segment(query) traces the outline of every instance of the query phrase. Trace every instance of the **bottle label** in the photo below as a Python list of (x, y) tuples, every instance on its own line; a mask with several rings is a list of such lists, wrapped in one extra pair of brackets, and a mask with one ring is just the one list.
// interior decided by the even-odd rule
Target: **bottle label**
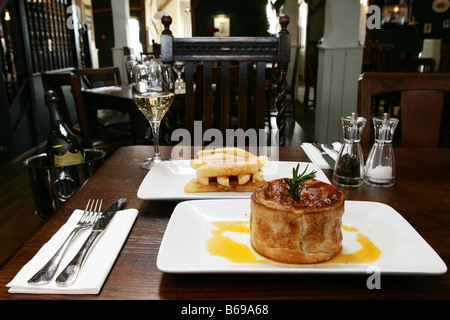
[(59, 156), (55, 154), (54, 157), (54, 165), (58, 167), (61, 166), (66, 166), (83, 163), (84, 161), (83, 154), (80, 152), (75, 153), (67, 152), (63, 155)]

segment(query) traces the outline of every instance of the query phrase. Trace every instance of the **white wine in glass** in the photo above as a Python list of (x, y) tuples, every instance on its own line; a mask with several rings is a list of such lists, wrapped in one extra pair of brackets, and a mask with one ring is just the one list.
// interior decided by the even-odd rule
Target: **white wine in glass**
[(134, 101), (140, 110), (151, 124), (157, 122), (161, 122), (164, 116), (171, 105), (174, 99), (174, 93), (154, 92), (149, 93), (139, 94), (133, 95)]
[(133, 99), (136, 105), (146, 118), (151, 126), (154, 140), (154, 154), (152, 158), (149, 158), (139, 163), (139, 166), (146, 169), (151, 169), (155, 164), (167, 159), (162, 157), (159, 150), (159, 138), (160, 124), (165, 115), (172, 104), (175, 96), (174, 89), (173, 74), (170, 65), (164, 64), (158, 64), (156, 67), (156, 73), (159, 80), (157, 88), (154, 86), (155, 68), (150, 68), (142, 63), (134, 67), (133, 76)]

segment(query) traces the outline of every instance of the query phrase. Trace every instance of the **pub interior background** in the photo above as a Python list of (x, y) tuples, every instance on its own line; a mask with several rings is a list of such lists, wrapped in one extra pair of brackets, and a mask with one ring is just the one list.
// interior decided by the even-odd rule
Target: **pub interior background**
[[(267, 36), (276, 34), (279, 14), (286, 14), (290, 16), (289, 33), (293, 36), (288, 78), (294, 79), (295, 118), (292, 122), (290, 145), (300, 147), (301, 142), (317, 140), (327, 142), (339, 141), (341, 137), (339, 118), (329, 118), (330, 110), (339, 107), (342, 116), (356, 110), (357, 78), (362, 71), (391, 71), (386, 62), (398, 57), (432, 57), (435, 61), (435, 72), (449, 72), (450, 12), (447, 0), (245, 0), (60, 0), (0, 0), (1, 35), (0, 60), (0, 173), (0, 265), (42, 223), (33, 217), (34, 207), (26, 170), (22, 161), (32, 155), (43, 152), (49, 129), (48, 110), (44, 103), (44, 93), (40, 77), (41, 71), (66, 71), (78, 68), (116, 66), (122, 70), (122, 79), (126, 79), (123, 60), (125, 47), (137, 52), (157, 52), (162, 30), (161, 16), (164, 12), (173, 18), (171, 29), (175, 37), (212, 36), (213, 15), (225, 14), (230, 17), (230, 36)], [(449, 97), (446, 96), (439, 147), (450, 147), (450, 134)], [(319, 67), (337, 52), (344, 52), (346, 56), (355, 57), (347, 60), (342, 71), (325, 70)], [(366, 29), (369, 5), (375, 5), (381, 10), (380, 29)], [(341, 87), (326, 87), (323, 80), (332, 76)], [(373, 47), (377, 50), (377, 60), (371, 60)], [(326, 105), (325, 95), (331, 96), (332, 104)], [(75, 14), (81, 23), (76, 24)], [(338, 90), (339, 97), (333, 97)]]

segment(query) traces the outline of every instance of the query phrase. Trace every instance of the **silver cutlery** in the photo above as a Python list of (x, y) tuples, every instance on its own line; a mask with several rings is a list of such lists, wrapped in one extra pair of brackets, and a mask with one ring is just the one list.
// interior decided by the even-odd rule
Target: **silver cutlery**
[(334, 170), (336, 160), (327, 153), (321, 145), (315, 142), (311, 143), (318, 149), (324, 159), (328, 164), (330, 166), (331, 170)]
[(336, 149), (332, 144), (328, 143), (329, 144), (322, 144), (323, 149), (325, 149), (325, 151), (329, 151), (336, 155), (336, 156), (338, 155), (340, 150), (336, 150)]
[(61, 286), (69, 286), (75, 282), (87, 256), (90, 250), (100, 235), (102, 235), (105, 230), (117, 211), (121, 208), (124, 203), (126, 199), (122, 198), (113, 203), (98, 217), (97, 221), (93, 227), (90, 234), (78, 252), (72, 260), (64, 269), (59, 275), (56, 279), (56, 283)]
[(43, 285), (49, 283), (52, 279), (69, 245), (77, 233), (81, 230), (87, 228), (92, 227), (96, 221), (100, 212), (101, 212), (102, 200), (96, 200), (90, 199), (80, 219), (75, 227), (55, 254), (35, 275), (28, 280), (28, 283), (32, 285)]

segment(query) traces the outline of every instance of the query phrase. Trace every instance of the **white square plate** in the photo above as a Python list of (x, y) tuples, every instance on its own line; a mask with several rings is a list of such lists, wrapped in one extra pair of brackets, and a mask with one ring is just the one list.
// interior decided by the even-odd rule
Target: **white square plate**
[(212, 231), (217, 230), (213, 223), (220, 221), (249, 221), (250, 215), (250, 199), (224, 199), (220, 200), (201, 200), (180, 202), (175, 208), (167, 227), (160, 248), (157, 260), (157, 266), (161, 271), (169, 273), (336, 273), (367, 273), (370, 268), (386, 274), (442, 274), (446, 272), (447, 268), (444, 262), (437, 254), (407, 221), (396, 211), (390, 206), (375, 202), (346, 201), (342, 225), (351, 227), (358, 231), (346, 231), (343, 227), (343, 250), (336, 257), (340, 255), (351, 254), (362, 248), (356, 239), (359, 233), (366, 236), (381, 252), (377, 260), (370, 263), (357, 263), (333, 262), (334, 258), (325, 263), (298, 265), (293, 265), (274, 262), (263, 257), (254, 250), (250, 243), (250, 234), (242, 232), (224, 232), (223, 236), (227, 237), (240, 244), (249, 248), (256, 259), (262, 260), (262, 263), (242, 263), (230, 262), (227, 258), (211, 255), (207, 243), (213, 236)]
[[(189, 181), (196, 177), (196, 172), (190, 165), (190, 160), (173, 160), (159, 163), (150, 170), (139, 187), (137, 195), (140, 199), (151, 200), (181, 200), (204, 199), (248, 198), (250, 198), (251, 192), (220, 192), (198, 193), (185, 193), (184, 188)], [(302, 172), (309, 164), (307, 173), (314, 170), (317, 171), (316, 178), (326, 183), (330, 183), (323, 171), (316, 165), (312, 163), (300, 162), (269, 161), (269, 163), (263, 168), (264, 178), (267, 181), (282, 178), (291, 178), (293, 168), (300, 164), (299, 172)]]

